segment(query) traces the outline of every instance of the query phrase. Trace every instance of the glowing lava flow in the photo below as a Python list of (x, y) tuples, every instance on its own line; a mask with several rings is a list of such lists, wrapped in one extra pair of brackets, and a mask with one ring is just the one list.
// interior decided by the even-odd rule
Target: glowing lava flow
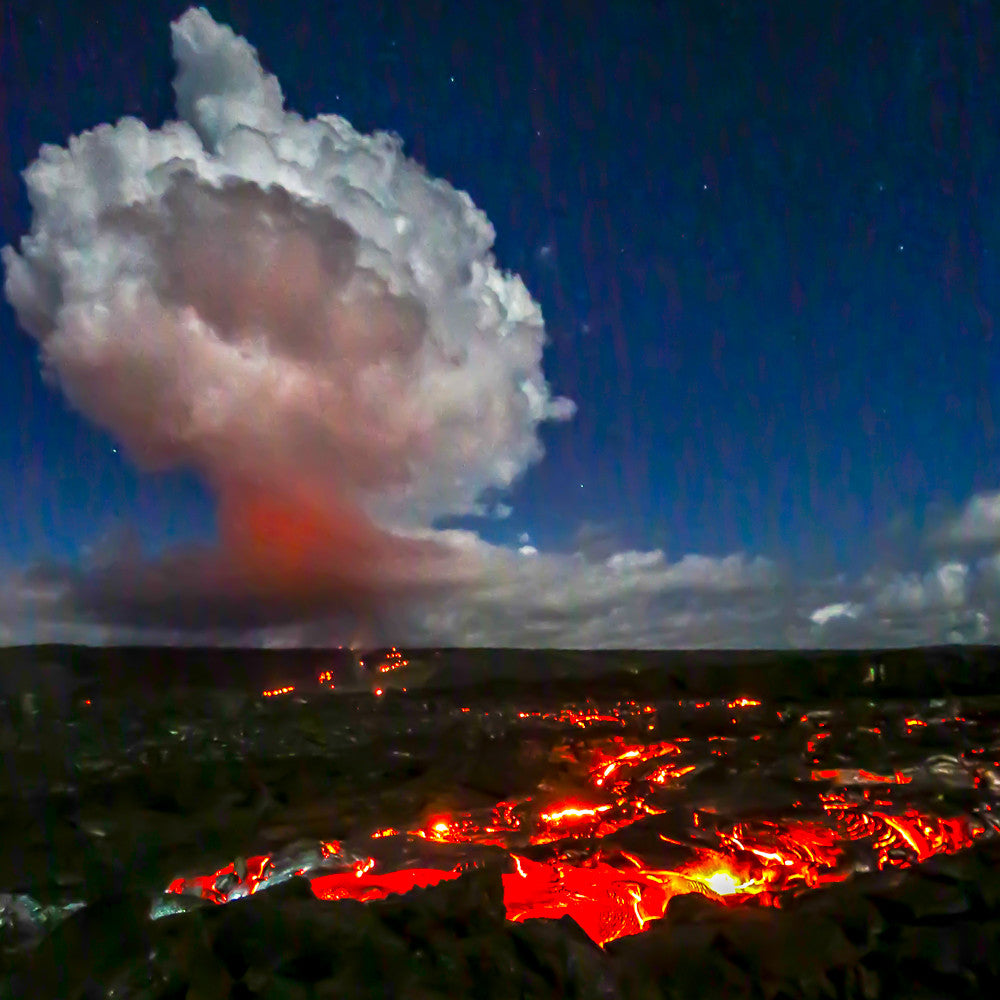
[[(864, 841), (870, 868), (902, 867), (970, 846), (987, 828), (971, 819), (936, 817), (891, 797), (913, 777), (899, 770), (884, 775), (860, 769), (813, 770), (809, 778), (838, 788), (812, 795), (810, 805), (794, 802), (791, 816), (714, 824), (714, 808), (694, 808), (691, 816), (699, 838), (681, 842), (647, 829), (650, 861), (618, 848), (604, 848), (605, 838), (634, 823), (666, 812), (653, 803), (666, 785), (679, 789), (697, 767), (685, 761), (689, 737), (643, 744), (618, 736), (581, 750), (578, 743), (555, 747), (556, 756), (579, 778), (581, 793), (570, 798), (534, 797), (502, 802), (481, 813), (436, 814), (405, 833), (387, 827), (370, 833), (371, 841), (397, 837), (505, 851), (510, 869), (502, 876), (505, 911), (510, 921), (571, 916), (598, 945), (641, 931), (649, 922), (662, 918), (672, 897), (695, 892), (722, 905), (779, 905), (782, 893), (844, 880), (854, 873), (849, 844)], [(459, 878), (466, 865), (381, 871), (374, 858), (344, 862), (336, 872), (340, 844), (324, 843), (322, 871), (302, 869), (318, 898), (372, 900)], [(196, 893), (217, 903), (257, 891), (276, 873), (269, 857), (259, 856), (227, 866), (209, 876), (174, 880), (167, 891)], [(562, 721), (573, 726), (582, 717), (603, 725), (611, 716), (590, 710)], [(655, 866), (655, 845), (671, 849), (672, 869)], [(726, 704), (730, 710), (759, 704), (746, 698)]]
[(417, 888), (427, 888), (445, 881), (456, 879), (463, 873), (459, 870), (445, 870), (422, 868), (380, 872), (373, 872), (369, 866), (347, 872), (315, 876), (310, 881), (313, 892), (318, 898), (328, 900), (353, 899), (363, 901), (382, 899), (389, 895), (405, 893)]
[[(361, 901), (370, 901), (408, 892), (415, 888), (425, 888), (460, 877), (462, 873), (459, 869), (447, 870), (420, 868), (376, 872), (374, 859), (368, 858), (353, 865), (341, 872), (311, 876), (310, 884), (314, 894), (320, 899), (329, 900), (353, 899)], [(242, 881), (236, 865), (231, 864), (208, 876), (199, 876), (189, 879), (175, 879), (166, 890), (173, 893), (195, 893), (210, 901), (221, 904), (230, 900), (233, 886), (240, 885), (243, 891), (238, 895), (251, 895), (267, 882), (272, 858), (268, 856), (258, 856), (246, 860)], [(303, 869), (294, 874), (305, 874)]]
[[(619, 937), (640, 932), (648, 922), (662, 918), (672, 896), (697, 892), (729, 906), (755, 898), (758, 905), (778, 905), (781, 892), (846, 880), (852, 872), (840, 868), (844, 842), (869, 836), (873, 832), (838, 824), (839, 829), (829, 829), (817, 823), (802, 822), (783, 824), (764, 822), (756, 824), (742, 823), (718, 835), (721, 849), (696, 851), (696, 859), (674, 871), (646, 867), (639, 859), (626, 854), (625, 859), (634, 868), (608, 864), (599, 856), (579, 865), (559, 859), (542, 864), (514, 854), (515, 873), (503, 876), (505, 906), (510, 920), (570, 915), (597, 944), (603, 945)], [(961, 820), (945, 820), (923, 817), (913, 809), (902, 816), (875, 815), (875, 843), (878, 867), (907, 864), (969, 846), (985, 829)]]
[(273, 689), (263, 690), (261, 693), (262, 696), (267, 698), (271, 697), (275, 697), (290, 693), (296, 689), (291, 685), (287, 685), (282, 687)]
[(393, 646), (386, 655), (385, 660), (376, 667), (377, 671), (381, 673), (388, 673), (407, 666), (409, 661), (405, 659), (402, 653)]
[(592, 779), (597, 786), (613, 785), (615, 776), (624, 769), (669, 755), (678, 755), (681, 749), (673, 742), (661, 742), (648, 745), (627, 745), (619, 736), (614, 742), (618, 744), (618, 752), (614, 754), (602, 754), (603, 760), (590, 770)]
[(538, 863), (514, 854), (515, 873), (503, 875), (504, 901), (508, 919), (515, 921), (543, 917), (557, 919), (568, 914), (597, 943), (602, 945), (617, 938), (640, 932), (648, 922), (663, 917), (671, 896), (698, 891), (722, 899), (702, 882), (677, 872), (661, 872), (637, 868), (632, 871), (625, 871), (599, 860), (587, 865), (572, 865), (561, 862)]

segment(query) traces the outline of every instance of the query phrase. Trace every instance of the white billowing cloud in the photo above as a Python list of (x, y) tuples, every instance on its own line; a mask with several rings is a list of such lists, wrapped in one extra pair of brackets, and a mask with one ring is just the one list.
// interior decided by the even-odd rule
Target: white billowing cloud
[[(542, 453), (537, 426), (573, 415), (573, 403), (552, 396), (541, 370), (544, 329), (541, 312), (518, 277), (500, 271), (491, 251), (495, 230), (469, 197), (403, 155), (399, 138), (383, 132), (364, 136), (335, 114), (308, 120), (285, 109), (279, 82), (263, 70), (252, 47), (201, 9), (190, 9), (171, 26), (178, 118), (153, 131), (132, 117), (72, 137), (65, 148), (45, 145), (24, 174), (33, 211), (31, 229), (18, 248), (3, 247), (4, 290), (23, 328), (38, 341), (45, 371), (78, 410), (113, 434), (142, 469), (193, 467), (202, 473), (219, 497), (220, 544), (217, 550), (173, 553), (156, 563), (126, 560), (75, 582), (74, 602), (82, 615), (136, 626), (161, 610), (172, 626), (200, 627), (215, 615), (230, 627), (255, 618), (285, 621), (469, 579), (478, 569), (427, 528), (440, 516), (484, 512), (483, 494), (507, 488)], [(504, 518), (510, 509), (495, 502), (492, 515)]]
[[(18, 248), (4, 247), (5, 291), (24, 329), (38, 341), (45, 370), (80, 411), (113, 434), (144, 469), (195, 466), (219, 493), (220, 547), (175, 550), (152, 562), (133, 550), (109, 553), (92, 565), (10, 577), (0, 598), (0, 621), (36, 638), (64, 636), (77, 625), (83, 637), (219, 638), (253, 634), (260, 641), (286, 643), (329, 627), (345, 610), (382, 621), (395, 638), (445, 643), (624, 645), (747, 636), (757, 613), (749, 607), (775, 586), (775, 569), (766, 559), (689, 555), (671, 564), (661, 551), (613, 553), (608, 537), (573, 556), (544, 555), (525, 536), (518, 551), (490, 546), (471, 533), (435, 531), (435, 517), (467, 513), (508, 517), (510, 506), (482, 498), (507, 487), (541, 452), (538, 425), (572, 416), (573, 403), (552, 397), (541, 371), (543, 317), (520, 279), (499, 270), (491, 251), (495, 230), (466, 194), (426, 174), (389, 134), (361, 135), (335, 114), (308, 120), (285, 109), (279, 81), (262, 69), (253, 47), (199, 9), (189, 10), (171, 26), (178, 119), (154, 131), (132, 117), (72, 137), (65, 148), (45, 146), (25, 174), (33, 211), (31, 231)], [(416, 616), (401, 597), (422, 601)]]
[(990, 493), (984, 493), (973, 495), (954, 518), (944, 524), (935, 534), (935, 542), (946, 545), (972, 545), (976, 546), (1000, 544), (1000, 491)]
[(941, 563), (922, 573), (885, 570), (871, 573), (857, 584), (841, 583), (842, 599), (817, 608), (810, 616), (812, 627), (799, 641), (819, 645), (846, 647), (909, 646), (949, 643), (984, 642), (993, 635), (992, 622), (1000, 616), (1000, 588), (988, 589), (986, 568), (981, 563), (974, 567), (958, 561)]
[(876, 610), (885, 614), (918, 614), (926, 612), (958, 609), (965, 606), (970, 567), (960, 562), (950, 562), (938, 566), (922, 575), (914, 573), (896, 575), (874, 595), (873, 605)]
[(810, 621), (819, 626), (823, 626), (838, 618), (856, 619), (862, 610), (861, 606), (851, 602), (842, 601), (825, 605), (816, 609), (809, 615)]
[(519, 278), (499, 271), (491, 251), (495, 230), (468, 197), (403, 155), (399, 138), (385, 133), (362, 135), (335, 114), (308, 120), (284, 109), (280, 83), (262, 70), (253, 47), (200, 9), (191, 9), (172, 25), (178, 119), (154, 131), (133, 117), (74, 136), (65, 149), (46, 145), (24, 174), (33, 208), (32, 229), (18, 250), (4, 247), (5, 290), (22, 326), (38, 340), (46, 370), (80, 411), (112, 432), (143, 468), (195, 465), (222, 493), (252, 488), (321, 509), (331, 495), (339, 505), (356, 505), (386, 528), (428, 525), (435, 516), (472, 511), (486, 488), (505, 488), (540, 454), (538, 423), (571, 416), (573, 404), (551, 396), (539, 366), (545, 333), (540, 310)]
[(740, 553), (717, 558), (689, 553), (676, 563), (668, 565), (662, 552), (658, 550), (651, 553), (629, 553), (613, 556), (607, 560), (608, 567), (619, 572), (630, 561), (633, 567), (646, 570), (653, 588), (660, 590), (691, 589), (721, 593), (737, 592), (749, 589), (767, 588), (777, 583), (777, 570), (771, 561), (759, 556), (749, 559)]
[[(887, 645), (984, 640), (1000, 616), (1000, 559), (944, 563), (923, 574), (884, 572), (872, 581), (789, 584), (767, 558), (688, 554), (671, 562), (662, 551), (618, 551), (613, 531), (582, 525), (575, 554), (540, 553), (525, 534), (517, 550), (490, 546), (470, 532), (433, 530), (435, 517), (468, 512), (504, 519), (511, 509), (494, 498), (541, 455), (539, 424), (572, 416), (573, 403), (552, 396), (541, 371), (543, 316), (518, 277), (500, 271), (492, 254), (494, 228), (468, 197), (403, 155), (399, 138), (385, 133), (362, 135), (336, 114), (307, 119), (285, 109), (279, 81), (263, 70), (251, 45), (195, 8), (172, 25), (178, 119), (154, 131), (132, 117), (72, 137), (65, 148), (45, 146), (25, 173), (33, 214), (30, 235), (2, 252), (6, 294), (23, 328), (37, 340), (46, 372), (81, 412), (113, 433), (142, 468), (197, 467), (218, 493), (221, 545), (173, 551), (154, 562), (133, 551), (105, 552), (86, 569), (53, 566), (6, 573), (0, 581), (0, 642), (244, 641), (272, 645), (349, 641), (358, 618), (379, 622), (371, 641), (461, 645), (694, 648), (805, 645)], [(1000, 544), (1000, 493), (975, 496), (940, 536), (948, 543)]]

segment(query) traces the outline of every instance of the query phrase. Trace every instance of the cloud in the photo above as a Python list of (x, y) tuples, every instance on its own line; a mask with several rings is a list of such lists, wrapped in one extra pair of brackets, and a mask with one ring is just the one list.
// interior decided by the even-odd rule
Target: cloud
[[(171, 25), (178, 119), (154, 130), (132, 117), (72, 137), (64, 148), (46, 145), (24, 174), (34, 215), (19, 248), (3, 247), (4, 289), (23, 329), (37, 341), (45, 373), (81, 413), (114, 435), (139, 468), (196, 468), (218, 495), (219, 544), (178, 548), (152, 559), (131, 544), (100, 548), (76, 565), (48, 564), (9, 570), (0, 578), (0, 641), (203, 642), (291, 645), (347, 642), (366, 621), (366, 641), (460, 645), (643, 647), (880, 645), (983, 640), (1000, 618), (1000, 560), (944, 561), (921, 574), (880, 570), (859, 581), (790, 581), (773, 561), (740, 553), (718, 556), (624, 549), (617, 528), (582, 524), (571, 554), (539, 552), (525, 533), (517, 549), (492, 546), (470, 532), (437, 530), (438, 518), (467, 514), (507, 518), (504, 492), (541, 454), (539, 426), (571, 417), (574, 404), (552, 394), (540, 368), (545, 332), (540, 310), (518, 277), (501, 271), (493, 256), (494, 229), (469, 197), (407, 158), (396, 135), (360, 133), (336, 114), (307, 119), (285, 109), (279, 81), (263, 70), (251, 45), (194, 8)], [(1000, 546), (999, 493), (977, 495), (938, 533), (942, 544)]]
[(956, 515), (939, 527), (932, 535), (932, 542), (940, 546), (969, 547), (984, 547), (1000, 545), (1000, 492), (974, 494)]
[(1000, 596), (1000, 553), (995, 553), (977, 561), (976, 566), (979, 581), (982, 587), (992, 594)]
[(622, 526), (614, 521), (603, 521), (583, 520), (577, 526), (572, 536), (571, 547), (573, 551), (581, 553), (590, 560), (603, 561), (624, 548)]
[(897, 574), (878, 591), (873, 600), (873, 605), (878, 611), (889, 614), (915, 614), (961, 608), (965, 605), (969, 573), (969, 567), (959, 562), (950, 562), (938, 566), (922, 575), (915, 573)]
[(747, 640), (776, 580), (774, 566), (762, 559), (690, 555), (670, 563), (661, 551), (620, 551), (608, 530), (584, 526), (575, 555), (545, 555), (524, 539), (518, 551), (490, 546), (469, 532), (434, 530), (436, 518), (464, 513), (506, 518), (511, 508), (496, 497), (542, 454), (538, 425), (572, 416), (573, 403), (552, 396), (540, 369), (544, 332), (541, 312), (518, 277), (500, 271), (491, 252), (495, 230), (468, 197), (403, 155), (399, 138), (385, 133), (362, 135), (335, 114), (307, 120), (285, 109), (279, 82), (263, 70), (251, 45), (195, 8), (171, 25), (178, 119), (154, 131), (132, 117), (72, 137), (65, 148), (46, 146), (24, 174), (33, 209), (31, 232), (17, 248), (4, 247), (5, 291), (23, 328), (38, 341), (45, 372), (80, 412), (112, 433), (140, 468), (194, 467), (218, 494), (220, 544), (176, 549), (151, 560), (134, 546), (105, 549), (79, 566), (52, 566), (9, 575), (0, 594), (0, 618), (9, 636), (120, 641), (341, 641), (360, 618), (392, 640), (590, 646)]
[[(348, 643), (358, 637), (358, 620), (364, 623), (362, 643), (380, 644), (594, 648), (869, 648), (996, 640), (995, 622), (1000, 620), (1000, 572), (996, 558), (974, 564), (942, 563), (921, 574), (879, 570), (860, 579), (792, 580), (775, 563), (761, 557), (688, 555), (672, 562), (659, 550), (621, 552), (601, 560), (581, 551), (568, 554), (543, 553), (528, 544), (516, 549), (490, 545), (469, 531), (427, 532), (449, 555), (444, 563), (424, 569), (421, 584), (400, 586), (406, 600), (391, 599), (384, 589), (376, 601), (336, 602), (318, 585), (298, 594), (267, 595), (266, 615), (256, 575), (220, 581), (211, 549), (176, 551), (157, 564), (119, 553), (81, 569), (52, 565), (8, 574), (0, 590), (0, 625), (5, 643), (31, 641), (146, 642), (294, 647)], [(455, 577), (455, 566), (464, 567), (465, 577)]]
[(477, 584), (417, 608), (404, 626), (411, 641), (441, 642), (443, 637), (464, 645), (585, 648), (619, 648), (758, 645), (769, 638), (782, 602), (774, 600), (782, 579), (776, 567), (768, 560), (735, 554), (719, 558), (690, 555), (671, 563), (661, 551), (627, 551), (597, 560), (581, 550), (572, 554), (544, 554), (528, 544), (516, 551), (488, 545), (470, 533), (454, 533), (453, 543), (475, 552), (483, 571)]
[(427, 530), (437, 517), (478, 511), (484, 491), (506, 489), (542, 453), (537, 426), (573, 415), (573, 403), (552, 396), (540, 369), (544, 332), (541, 312), (518, 277), (500, 271), (492, 254), (494, 229), (468, 197), (403, 155), (399, 138), (383, 132), (364, 136), (335, 114), (308, 120), (285, 109), (279, 82), (263, 70), (252, 47), (201, 9), (191, 9), (171, 26), (178, 119), (154, 131), (132, 117), (72, 137), (65, 148), (45, 145), (24, 174), (34, 214), (29, 236), (2, 251), (6, 294), (23, 328), (38, 341), (45, 372), (80, 412), (113, 434), (141, 469), (194, 467), (217, 492), (222, 530), (218, 550), (174, 553), (158, 564), (122, 563), (77, 584), (75, 603), (99, 616), (113, 608), (129, 621), (154, 600), (193, 620), (215, 609), (227, 621), (255, 603), (280, 617), (368, 593), (397, 594), (402, 587), (462, 577), (465, 557)]
[(841, 601), (825, 605), (814, 610), (809, 616), (810, 620), (816, 625), (822, 627), (839, 618), (856, 619), (863, 608), (853, 603)]
[(955, 561), (936, 564), (924, 573), (883, 570), (871, 573), (856, 583), (839, 582), (840, 600), (816, 608), (810, 615), (811, 629), (797, 635), (797, 643), (844, 647), (910, 646), (986, 641), (993, 636), (992, 622), (1000, 618), (1000, 590), (991, 595), (984, 586), (985, 576), (982, 568)]
[[(356, 635), (358, 619), (365, 623), (364, 641), (435, 645), (547, 646), (584, 648), (734, 646), (770, 645), (782, 610), (780, 573), (768, 560), (735, 555), (717, 558), (688, 556), (671, 564), (660, 551), (623, 553), (598, 561), (582, 553), (547, 555), (528, 545), (516, 550), (490, 545), (469, 531), (431, 532), (449, 556), (445, 565), (425, 572), (422, 587), (406, 586), (407, 600), (333, 605), (318, 584), (301, 593), (286, 592), (283, 604), (269, 584), (266, 620), (253, 574), (234, 576), (228, 563), (219, 565), (212, 549), (177, 550), (155, 564), (123, 553), (81, 568), (54, 565), (8, 576), (0, 592), (0, 623), (9, 626), (8, 641), (148, 642), (285, 646), (347, 643)], [(469, 568), (464, 580), (445, 574), (456, 566)]]

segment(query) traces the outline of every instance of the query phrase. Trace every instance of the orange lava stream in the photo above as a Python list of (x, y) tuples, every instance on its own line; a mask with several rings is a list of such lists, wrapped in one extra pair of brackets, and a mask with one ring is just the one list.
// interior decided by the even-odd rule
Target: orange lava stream
[[(672, 870), (659, 869), (624, 851), (593, 850), (588, 858), (570, 861), (566, 851), (546, 860), (533, 860), (520, 853), (526, 846), (599, 839), (660, 811), (644, 800), (659, 785), (680, 781), (696, 767), (677, 763), (683, 740), (633, 745), (616, 736), (605, 750), (589, 750), (589, 760), (578, 762), (598, 801), (575, 798), (536, 805), (532, 799), (498, 802), (489, 814), (478, 819), (471, 814), (437, 815), (404, 834), (390, 827), (373, 831), (372, 839), (404, 835), (439, 843), (474, 844), (505, 850), (513, 869), (502, 876), (506, 916), (513, 921), (570, 915), (598, 945), (642, 931), (649, 922), (663, 918), (671, 897), (694, 892), (727, 906), (755, 900), (758, 905), (780, 905), (782, 892), (845, 880), (854, 871), (845, 861), (846, 846), (852, 841), (868, 840), (878, 868), (905, 866), (970, 846), (986, 829), (966, 818), (940, 818), (909, 808), (885, 811), (893, 803), (871, 798), (872, 785), (905, 785), (913, 779), (907, 774), (880, 775), (858, 769), (812, 771), (812, 780), (862, 787), (860, 802), (839, 791), (819, 794), (823, 815), (818, 819), (747, 820), (716, 831), (717, 849), (659, 838), (690, 852), (691, 859)], [(376, 862), (370, 858), (338, 872), (310, 876), (312, 888), (318, 898), (372, 900), (461, 877), (462, 868), (376, 871)], [(225, 902), (233, 884), (243, 884), (243, 894), (253, 893), (268, 880), (270, 857), (257, 856), (224, 868), (209, 876), (173, 880), (168, 892), (194, 892), (217, 903)], [(333, 841), (322, 845), (327, 858), (338, 853), (341, 845)], [(757, 704), (744, 698), (729, 707)], [(576, 759), (563, 747), (563, 759)]]
[(426, 888), (444, 881), (457, 879), (463, 873), (459, 870), (444, 870), (425, 868), (419, 868), (376, 873), (360, 870), (316, 876), (309, 880), (313, 891), (319, 899), (328, 900), (353, 899), (363, 901), (382, 899), (389, 895), (405, 893), (415, 888)]

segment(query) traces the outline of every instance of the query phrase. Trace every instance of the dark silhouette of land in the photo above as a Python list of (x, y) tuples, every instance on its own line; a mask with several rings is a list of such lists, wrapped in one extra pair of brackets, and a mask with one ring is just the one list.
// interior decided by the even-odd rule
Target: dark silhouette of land
[[(990, 694), (1000, 691), (1000, 647), (956, 645), (910, 649), (786, 651), (746, 650), (593, 651), (518, 649), (405, 649), (408, 660), (425, 668), (411, 690), (476, 689), (483, 695), (534, 691), (581, 699), (626, 689), (636, 697), (705, 697), (729, 695), (807, 700), (844, 697), (939, 697), (951, 694)], [(146, 699), (174, 689), (207, 689), (251, 692), (291, 684), (307, 691), (315, 689), (318, 674), (328, 670), (343, 688), (358, 687), (354, 652), (343, 649), (272, 650), (169, 647), (97, 647), (42, 645), (0, 649), (0, 699), (33, 691), (62, 701), (99, 688)], [(369, 663), (377, 662), (380, 650), (364, 654)]]

